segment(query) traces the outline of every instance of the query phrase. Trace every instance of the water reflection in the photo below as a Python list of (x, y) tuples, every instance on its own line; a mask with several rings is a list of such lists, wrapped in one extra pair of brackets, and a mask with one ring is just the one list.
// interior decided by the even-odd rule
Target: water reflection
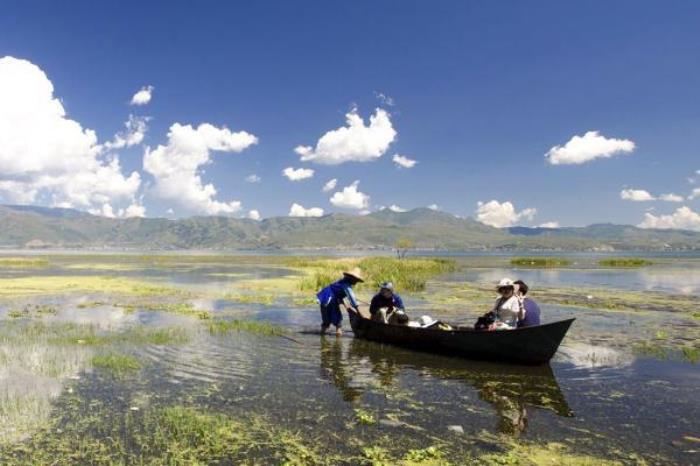
[[(573, 417), (572, 412), (549, 366), (523, 367), (471, 361), (416, 352), (356, 339), (351, 340), (348, 344), (341, 339), (321, 337), (321, 351), (320, 360), (322, 377), (331, 382), (341, 391), (344, 400), (353, 401), (359, 398), (363, 392), (375, 386), (385, 391), (398, 385), (404, 372), (413, 371), (441, 380), (462, 382), (477, 391), (479, 398), (492, 406), (498, 415), (496, 430), (502, 433), (517, 436), (526, 430), (528, 422), (528, 409), (535, 408), (546, 410), (563, 417)], [(344, 352), (343, 342), (347, 344), (347, 352)]]

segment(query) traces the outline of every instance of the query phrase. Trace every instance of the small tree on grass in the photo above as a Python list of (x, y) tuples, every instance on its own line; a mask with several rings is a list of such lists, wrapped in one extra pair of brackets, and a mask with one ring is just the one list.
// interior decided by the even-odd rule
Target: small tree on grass
[(402, 259), (406, 257), (408, 251), (414, 247), (413, 241), (407, 238), (399, 238), (396, 242), (395, 247), (398, 259)]

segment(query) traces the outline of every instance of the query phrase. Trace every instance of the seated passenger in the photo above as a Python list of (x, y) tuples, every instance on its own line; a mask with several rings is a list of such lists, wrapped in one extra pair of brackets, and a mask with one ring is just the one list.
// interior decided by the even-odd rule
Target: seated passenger
[(530, 298), (526, 296), (530, 288), (521, 280), (517, 280), (513, 282), (516, 287), (516, 294), (522, 302), (522, 306), (521, 315), (518, 316), (517, 328), (540, 325), (540, 309), (536, 302)]
[(390, 282), (385, 282), (380, 285), (380, 290), (372, 299), (370, 305), (370, 313), (373, 320), (385, 323), (389, 323), (387, 317), (396, 310), (404, 310), (404, 305), (400, 296), (394, 292), (394, 285)]
[(503, 278), (497, 286), (497, 290), (500, 295), (495, 304), (492, 312), (495, 314), (495, 321), (491, 329), (496, 330), (511, 330), (517, 327), (518, 318), (521, 312), (522, 304), (519, 298), (515, 294), (515, 289), (514, 282), (508, 278)]

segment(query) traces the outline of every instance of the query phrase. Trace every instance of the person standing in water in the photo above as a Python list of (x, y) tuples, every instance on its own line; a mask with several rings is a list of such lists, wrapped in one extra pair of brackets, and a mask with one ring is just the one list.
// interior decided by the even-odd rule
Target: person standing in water
[(336, 327), (336, 335), (342, 335), (342, 314), (340, 306), (344, 301), (347, 298), (352, 309), (359, 313), (357, 300), (352, 289), (355, 284), (364, 282), (361, 271), (357, 266), (349, 271), (343, 272), (343, 278), (323, 288), (317, 295), (322, 319), (321, 331), (322, 335), (326, 333), (331, 324)]

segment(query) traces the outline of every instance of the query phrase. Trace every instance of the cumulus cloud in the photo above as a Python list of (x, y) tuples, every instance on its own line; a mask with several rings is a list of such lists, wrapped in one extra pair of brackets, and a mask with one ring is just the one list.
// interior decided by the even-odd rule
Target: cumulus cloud
[(247, 218), (257, 221), (261, 220), (262, 217), (261, 216), (258, 210), (252, 209), (254, 210), (250, 210), (247, 215)]
[(478, 202), (476, 214), (477, 220), (482, 223), (499, 228), (512, 226), (521, 220), (532, 220), (536, 213), (536, 209), (532, 208), (527, 208), (519, 212), (517, 212), (513, 204), (507, 201), (502, 203), (496, 200), (492, 200), (488, 202)]
[(382, 156), (396, 137), (396, 132), (392, 125), (390, 114), (383, 109), (377, 108), (370, 118), (369, 125), (365, 125), (363, 118), (358, 115), (357, 109), (352, 109), (346, 116), (346, 126), (329, 131), (318, 140), (315, 148), (310, 146), (297, 146), (294, 151), (301, 156), (301, 160), (315, 162), (321, 164), (334, 165), (352, 161), (361, 162), (373, 161)]
[(143, 87), (133, 95), (130, 104), (133, 105), (140, 106), (148, 104), (151, 100), (154, 87), (150, 85)]
[(295, 169), (291, 167), (288, 167), (283, 170), (282, 174), (290, 180), (293, 181), (299, 181), (307, 179), (312, 178), (314, 174), (314, 170), (312, 169), (301, 168)]
[(322, 189), (323, 192), (327, 192), (331, 191), (336, 188), (338, 180), (334, 178), (325, 183)]
[(700, 197), (700, 188), (694, 188), (688, 198), (690, 200)]
[(113, 141), (105, 143), (105, 149), (118, 149), (126, 147), (130, 147), (139, 144), (143, 141), (146, 132), (148, 128), (147, 123), (150, 119), (149, 117), (129, 115), (128, 119), (125, 123), (126, 131), (115, 134)]
[(146, 211), (145, 207), (138, 203), (134, 203), (129, 205), (126, 209), (120, 212), (120, 216), (127, 218), (141, 218), (145, 217)]
[(306, 209), (301, 204), (293, 203), (290, 209), (289, 214), (290, 217), (320, 217), (324, 215), (324, 210), (318, 207), (314, 207)]
[(245, 178), (245, 181), (249, 183), (258, 183), (262, 180), (261, 179), (258, 175), (254, 174), (251, 174)]
[(560, 226), (559, 222), (553, 221), (549, 221), (551, 222), (545, 222), (537, 226), (540, 228), (560, 228)]
[(401, 213), (406, 212), (407, 212), (407, 209), (401, 207), (395, 204), (393, 204), (391, 205), (387, 208), (393, 212)]
[(650, 213), (646, 213), (643, 221), (638, 226), (642, 228), (665, 229), (679, 229), (700, 231), (700, 214), (691, 210), (686, 205), (677, 209), (673, 214), (656, 216)]
[(370, 196), (359, 191), (358, 192), (359, 180), (355, 180), (351, 185), (344, 187), (342, 191), (334, 193), (330, 200), (331, 204), (337, 207), (351, 209), (355, 209), (359, 210), (368, 208), (370, 199)]
[(414, 167), (417, 163), (417, 161), (409, 158), (405, 156), (397, 154), (394, 154), (392, 160), (398, 167), (403, 168), (410, 168)]
[(114, 215), (113, 203), (132, 202), (141, 184), (140, 174), (134, 172), (127, 176), (122, 173), (118, 157), (112, 154), (105, 155), (103, 146), (99, 144), (95, 132), (82, 126), (79, 122), (68, 118), (60, 99), (54, 96), (54, 88), (47, 76), (39, 67), (28, 61), (9, 57), (0, 58), (0, 196), (12, 202), (33, 203), (40, 199), (54, 206), (91, 209)]
[(582, 136), (575, 135), (563, 146), (555, 146), (550, 149), (545, 156), (550, 164), (556, 165), (565, 164), (582, 164), (598, 158), (608, 158), (619, 154), (630, 153), (635, 149), (635, 142), (625, 139), (607, 138), (599, 134), (599, 131), (588, 131)]
[(160, 145), (154, 149), (147, 148), (143, 160), (143, 168), (155, 178), (153, 193), (159, 198), (177, 203), (188, 211), (206, 214), (230, 214), (240, 210), (242, 204), (238, 201), (223, 202), (216, 200), (217, 191), (213, 184), (203, 184), (200, 174), (202, 167), (212, 162), (211, 152), (215, 151), (239, 153), (252, 145), (257, 143), (258, 139), (253, 135), (244, 131), (232, 132), (226, 128), (219, 128), (207, 123), (200, 124), (197, 128), (176, 123), (170, 127), (167, 145)]
[(634, 201), (638, 202), (651, 201), (655, 200), (655, 197), (651, 195), (648, 191), (640, 189), (625, 189), (620, 192), (620, 197), (624, 200)]

